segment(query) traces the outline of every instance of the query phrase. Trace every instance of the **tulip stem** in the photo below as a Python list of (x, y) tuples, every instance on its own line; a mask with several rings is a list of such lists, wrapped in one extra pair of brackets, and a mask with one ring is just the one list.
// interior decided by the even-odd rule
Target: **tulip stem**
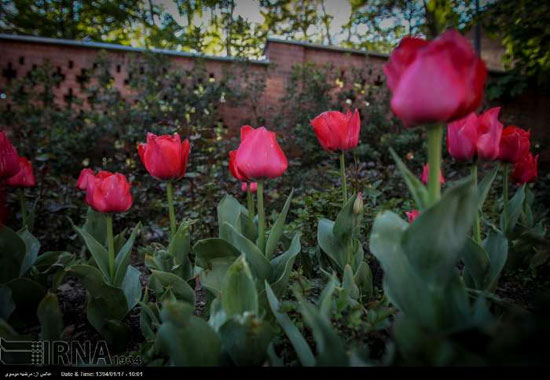
[(257, 186), (258, 218), (258, 246), (262, 252), (265, 252), (265, 215), (264, 211), (263, 192), (264, 185), (263, 180), (259, 180)]
[(509, 184), (509, 166), (507, 163), (503, 163), (503, 177), (504, 175), (503, 182), (503, 204), (504, 210), (506, 231), (504, 232), (507, 232), (510, 221), (510, 217), (509, 196), (508, 192)]
[(112, 217), (110, 214), (106, 214), (107, 241), (108, 245), (108, 249), (109, 269), (111, 280), (113, 280), (115, 275), (115, 254), (114, 239), (113, 232)]
[(251, 188), (251, 182), (248, 182), (247, 185), (247, 199), (249, 218), (253, 221), (254, 219), (254, 203), (253, 194)]
[(26, 206), (26, 201), (24, 191), (23, 189), (20, 189), (19, 196), (20, 194), (20, 203), (21, 209), (22, 221), (23, 227), (27, 227), (28, 230), (28, 222)]
[(347, 194), (346, 174), (345, 159), (345, 153), (342, 149), (340, 156), (340, 172), (342, 185), (343, 199), (343, 205), (345, 205), (348, 199)]
[[(480, 211), (476, 210), (474, 221), (473, 233), (474, 239), (479, 245), (481, 242), (481, 234), (480, 215)], [(478, 170), (477, 163), (472, 164), (472, 175), (474, 179), (474, 182), (477, 188), (478, 180)]]
[(428, 152), (429, 174), (428, 183), (429, 205), (430, 207), (439, 201), (441, 192), (440, 176), (441, 168), (441, 141), (443, 133), (442, 125), (435, 125), (429, 127), (427, 132), (428, 136)]
[(174, 207), (173, 194), (173, 185), (171, 181), (169, 181), (166, 186), (169, 215), (170, 225), (171, 235), (174, 236), (176, 232), (176, 224)]

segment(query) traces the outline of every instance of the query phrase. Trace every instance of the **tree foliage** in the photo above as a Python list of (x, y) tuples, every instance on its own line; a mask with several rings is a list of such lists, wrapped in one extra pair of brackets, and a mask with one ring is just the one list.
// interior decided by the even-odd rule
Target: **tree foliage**
[(550, 3), (533, 0), (519, 0), (515, 1), (505, 0), (500, 0), (490, 6), (483, 18), (484, 25), (491, 34), (501, 38), (507, 52), (504, 57), (505, 63), (515, 74), (536, 80), (542, 86), (549, 87), (550, 73)]

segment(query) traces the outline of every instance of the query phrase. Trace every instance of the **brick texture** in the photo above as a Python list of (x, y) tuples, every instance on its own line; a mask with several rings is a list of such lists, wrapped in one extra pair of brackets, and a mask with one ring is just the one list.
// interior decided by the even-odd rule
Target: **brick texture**
[[(265, 91), (257, 101), (260, 114), (268, 126), (279, 111), (279, 106), (290, 78), (293, 65), (311, 62), (321, 65), (331, 63), (335, 68), (345, 70), (350, 67), (369, 68), (369, 84), (379, 85), (385, 83), (382, 68), (387, 59), (386, 55), (286, 41), (269, 40), (265, 49), (266, 62), (257, 62), (250, 65), (251, 70), (262, 71), (269, 70)], [(41, 65), (45, 60), (49, 60), (63, 80), (58, 88), (54, 91), (57, 103), (64, 104), (70, 96), (80, 98), (85, 109), (86, 102), (81, 91), (81, 75), (89, 70), (101, 49), (97, 47), (87, 45), (81, 46), (76, 43), (62, 44), (50, 39), (32, 40), (0, 37), (0, 93), (9, 80), (27, 75), (34, 65)], [(547, 125), (550, 111), (550, 97), (538, 94), (533, 91), (526, 91), (522, 96), (512, 99), (500, 99), (498, 105), (502, 106), (502, 119), (506, 125), (515, 124), (531, 130), (541, 152), (541, 161), (550, 162), (550, 151), (546, 148), (550, 142), (550, 130)], [(131, 62), (136, 60), (141, 53), (111, 45), (106, 48), (107, 58), (111, 63), (111, 74), (121, 95), (131, 101), (133, 95), (125, 82)], [(251, 119), (251, 107), (244, 105), (235, 108), (227, 104), (220, 104), (220, 121), (235, 135), (244, 121)], [(206, 56), (205, 61), (208, 74), (221, 79), (224, 68), (235, 61)], [(502, 51), (494, 43), (483, 41), (490, 51), (485, 52), (483, 57), (491, 67), (498, 64)], [(172, 67), (192, 68), (194, 57), (166, 54)]]

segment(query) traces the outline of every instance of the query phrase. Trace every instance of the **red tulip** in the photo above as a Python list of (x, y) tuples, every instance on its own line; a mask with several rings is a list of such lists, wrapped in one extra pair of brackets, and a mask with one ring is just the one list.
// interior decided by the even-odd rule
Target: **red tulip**
[(92, 170), (88, 168), (86, 168), (81, 170), (79, 177), (77, 181), (77, 185), (78, 189), (82, 190), (86, 190), (87, 188), (88, 180), (89, 176), (94, 177), (94, 174)]
[(16, 175), (19, 170), (19, 164), (18, 155), (16, 150), (9, 140), (4, 131), (0, 131), (0, 180), (8, 178)]
[(246, 181), (247, 179), (239, 170), (237, 166), (236, 167), (236, 163), (235, 159), (237, 154), (237, 150), (234, 150), (229, 152), (229, 168), (230, 172), (233, 176), (235, 178), (240, 181)]
[(462, 118), (481, 105), (483, 90), (487, 74), (485, 65), (482, 60), (477, 57), (469, 42), (455, 30), (449, 30), (435, 40), (430, 42), (417, 38), (405, 37), (391, 55), (388, 63), (384, 67), (388, 86), (392, 94), (391, 106), (393, 111), (403, 122), (408, 127), (422, 124), (453, 121)]
[(520, 160), (530, 152), (530, 131), (526, 131), (516, 126), (508, 126), (503, 130), (499, 148), (499, 160), (506, 162), (514, 163)]
[[(253, 182), (250, 184), (250, 188), (251, 192), (256, 193), (257, 191), (257, 182)], [(247, 182), (242, 182), (241, 185), (241, 189), (243, 192), (247, 192), (248, 191), (248, 187)]]
[(499, 149), (503, 128), (502, 123), (497, 119), (500, 111), (500, 107), (495, 107), (486, 111), (478, 117), (478, 129), (477, 154), (479, 159), (489, 161), (497, 159), (499, 155)]
[(406, 212), (407, 217), (408, 221), (409, 224), (413, 222), (420, 214), (421, 213), (417, 210), (413, 210), (409, 212)]
[(27, 158), (23, 157), (18, 157), (18, 162), (19, 168), (18, 173), (11, 177), (6, 180), (6, 184), (13, 187), (32, 187), (36, 185), (36, 181), (34, 176), (32, 164)]
[[(421, 180), (425, 185), (428, 183), (429, 175), (429, 164), (425, 164), (423, 167), (423, 170), (421, 176)], [(442, 171), (440, 171), (440, 184), (444, 184), (445, 183), (445, 179), (443, 175)]]
[(358, 111), (357, 109), (352, 113), (349, 111), (345, 114), (335, 111), (324, 112), (311, 120), (311, 124), (320, 144), (325, 150), (330, 152), (337, 151), (342, 151), (352, 149), (356, 147), (359, 139), (360, 125), (361, 125)]
[(286, 157), (277, 142), (275, 133), (268, 131), (264, 126), (256, 129), (249, 126), (245, 126), (241, 128), (241, 143), (237, 151), (235, 158), (235, 163), (239, 172), (249, 179), (254, 179), (275, 178), (281, 176), (286, 170), (288, 166), (288, 162)]
[(150, 175), (158, 179), (164, 180), (171, 179), (179, 179), (185, 175), (190, 151), (190, 145), (188, 139), (185, 139), (182, 144), (179, 134), (157, 136), (152, 133), (147, 133), (147, 142), (138, 145), (138, 152), (142, 162)]
[(475, 158), (477, 151), (477, 146), (476, 146), (478, 137), (477, 124), (477, 116), (473, 111), (465, 118), (449, 123), (447, 130), (447, 147), (449, 154), (456, 160), (465, 161)]
[(101, 171), (95, 176), (87, 176), (86, 203), (97, 211), (105, 213), (112, 212), (125, 212), (132, 206), (133, 200), (130, 190), (130, 185), (124, 175), (119, 173), (113, 173), (106, 171)]
[(534, 182), (538, 175), (538, 155), (534, 156), (534, 158), (530, 151), (527, 155), (523, 156), (520, 160), (516, 162), (512, 171), (511, 176), (512, 180), (517, 184), (521, 184), (525, 183)]

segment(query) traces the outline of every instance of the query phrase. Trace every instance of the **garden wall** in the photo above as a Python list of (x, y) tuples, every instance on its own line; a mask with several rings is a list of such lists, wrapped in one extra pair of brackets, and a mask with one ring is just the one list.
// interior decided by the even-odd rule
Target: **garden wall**
[[(107, 58), (111, 63), (111, 74), (114, 79), (114, 86), (120, 91), (121, 95), (131, 101), (134, 95), (128, 85), (129, 67), (147, 50), (119, 45), (24, 36), (0, 35), (0, 93), (4, 94), (2, 89), (12, 80), (29, 74), (33, 67), (49, 60), (62, 80), (54, 92), (58, 106), (80, 107), (85, 109), (89, 106), (82, 90), (86, 84), (86, 72), (91, 69), (98, 54), (102, 50), (107, 51)], [(380, 85), (384, 83), (382, 68), (387, 59), (387, 55), (378, 53), (354, 50), (269, 38), (265, 48), (265, 60), (249, 61), (249, 69), (260, 73), (267, 71), (266, 87), (261, 96), (255, 100), (255, 112), (260, 114), (268, 125), (282, 112), (280, 108), (281, 100), (288, 88), (293, 65), (308, 62), (319, 64), (331, 63), (337, 69), (344, 71), (351, 66), (358, 68), (368, 67), (370, 85)], [(503, 122), (508, 123), (516, 123), (522, 127), (531, 129), (534, 137), (541, 145), (541, 161), (550, 162), (550, 151), (545, 148), (550, 142), (550, 130), (547, 126), (550, 110), (550, 98), (528, 90), (519, 98), (498, 100), (503, 106)], [(235, 106), (223, 103), (220, 107), (220, 120), (232, 133), (236, 133), (243, 120), (250, 119), (253, 105), (243, 104)], [(209, 76), (215, 80), (222, 78), (224, 69), (239, 65), (239, 61), (230, 57), (201, 56), (204, 60)], [(199, 56), (189, 53), (154, 49), (155, 53), (164, 54), (173, 67), (190, 68)], [(3, 95), (0, 100), (4, 105), (9, 104), (9, 100)], [(80, 98), (80, 105), (73, 101)]]

